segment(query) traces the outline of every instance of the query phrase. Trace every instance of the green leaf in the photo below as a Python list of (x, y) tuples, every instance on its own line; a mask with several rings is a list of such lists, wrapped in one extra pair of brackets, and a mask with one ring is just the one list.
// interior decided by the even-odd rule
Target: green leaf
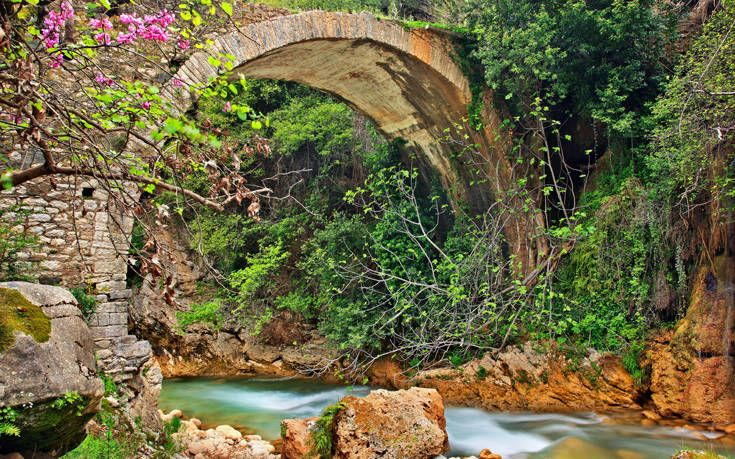
[(260, 130), (262, 127), (262, 123), (258, 120), (253, 120), (251, 123), (252, 128), (256, 130)]
[(202, 23), (202, 19), (198, 12), (194, 11), (193, 10), (193, 15), (192, 22), (194, 26), (198, 26)]
[(225, 13), (229, 16), (232, 16), (232, 6), (230, 3), (226, 2), (222, 2), (220, 5), (220, 6)]

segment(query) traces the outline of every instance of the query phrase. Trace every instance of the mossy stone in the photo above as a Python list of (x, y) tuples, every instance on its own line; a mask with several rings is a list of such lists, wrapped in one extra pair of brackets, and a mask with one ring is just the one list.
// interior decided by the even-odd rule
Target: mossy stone
[(15, 339), (13, 331), (17, 330), (31, 336), (36, 342), (40, 343), (47, 342), (50, 336), (51, 326), (50, 318), (46, 316), (42, 309), (28, 301), (21, 293), (14, 289), (0, 288), (0, 353), (5, 351), (13, 346)]

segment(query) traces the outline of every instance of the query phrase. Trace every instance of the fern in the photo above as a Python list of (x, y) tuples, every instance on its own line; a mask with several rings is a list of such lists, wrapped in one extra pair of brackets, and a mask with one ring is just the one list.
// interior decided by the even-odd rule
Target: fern
[(0, 422), (0, 436), (4, 435), (20, 437), (20, 429), (16, 426), (11, 423), (5, 422)]
[(311, 458), (328, 459), (332, 456), (332, 439), (334, 419), (339, 412), (347, 406), (343, 403), (339, 402), (325, 408), (312, 429), (310, 438), (311, 442), (311, 448), (307, 456)]

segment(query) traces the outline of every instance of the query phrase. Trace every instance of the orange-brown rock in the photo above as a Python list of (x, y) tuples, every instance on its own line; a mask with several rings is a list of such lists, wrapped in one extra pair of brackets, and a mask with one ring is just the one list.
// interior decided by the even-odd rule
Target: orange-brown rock
[(395, 388), (395, 389), (407, 387), (408, 383), (408, 378), (399, 365), (395, 360), (388, 358), (382, 358), (375, 361), (370, 367), (368, 371), (368, 375), (370, 384), (382, 387)]
[(653, 411), (649, 410), (645, 410), (640, 414), (646, 418), (653, 421), (657, 421), (662, 419), (662, 417), (657, 413)]
[(297, 459), (306, 457), (311, 449), (310, 440), (311, 430), (317, 418), (313, 417), (308, 419), (290, 419), (282, 421), (281, 425), (282, 437), (282, 459)]
[(578, 362), (574, 362), (552, 349), (536, 349), (529, 342), (519, 347), (511, 347), (494, 357), (488, 354), (479, 360), (474, 360), (456, 369), (437, 369), (420, 372), (416, 378), (419, 386), (436, 388), (445, 400), (452, 403), (475, 404), (494, 410), (537, 410), (541, 411), (602, 410), (625, 408), (640, 408), (636, 402), (637, 389), (630, 375), (624, 370), (620, 358), (612, 355), (604, 355), (594, 352)]
[(488, 449), (483, 449), (480, 453), (479, 455), (479, 459), (502, 459), (502, 456), (498, 454), (494, 453), (492, 453), (492, 451)]
[(441, 454), (449, 449), (442, 398), (436, 390), (422, 388), (413, 388), (406, 390), (393, 391), (379, 390), (373, 391), (367, 396), (363, 398), (348, 396), (341, 400), (346, 405), (335, 417), (334, 424), (333, 457), (337, 459), (424, 459), (433, 457)]
[(732, 356), (735, 339), (735, 307), (733, 303), (732, 292), (735, 287), (735, 258), (722, 255), (699, 268), (694, 279), (690, 303), (686, 316), (680, 321), (675, 332), (661, 337), (651, 347), (651, 398), (660, 414), (681, 416), (695, 421), (719, 424), (730, 424), (735, 422), (735, 369)]

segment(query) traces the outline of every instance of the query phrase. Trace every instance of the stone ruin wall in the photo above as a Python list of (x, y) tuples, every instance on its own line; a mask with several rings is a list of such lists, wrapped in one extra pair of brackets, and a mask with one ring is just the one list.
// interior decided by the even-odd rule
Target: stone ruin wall
[(96, 180), (77, 177), (55, 177), (38, 178), (11, 189), (0, 192), (0, 211), (5, 219), (16, 218), (15, 208), (27, 212), (13, 230), (22, 231), (37, 238), (37, 244), (18, 254), (18, 273), (42, 284), (61, 285), (70, 289), (79, 286), (90, 287), (95, 293), (98, 307), (87, 323), (95, 340), (99, 368), (118, 382), (132, 379), (150, 358), (150, 344), (128, 333), (128, 310), (131, 292), (126, 283), (127, 269), (128, 241), (133, 225), (133, 218), (124, 214)]

